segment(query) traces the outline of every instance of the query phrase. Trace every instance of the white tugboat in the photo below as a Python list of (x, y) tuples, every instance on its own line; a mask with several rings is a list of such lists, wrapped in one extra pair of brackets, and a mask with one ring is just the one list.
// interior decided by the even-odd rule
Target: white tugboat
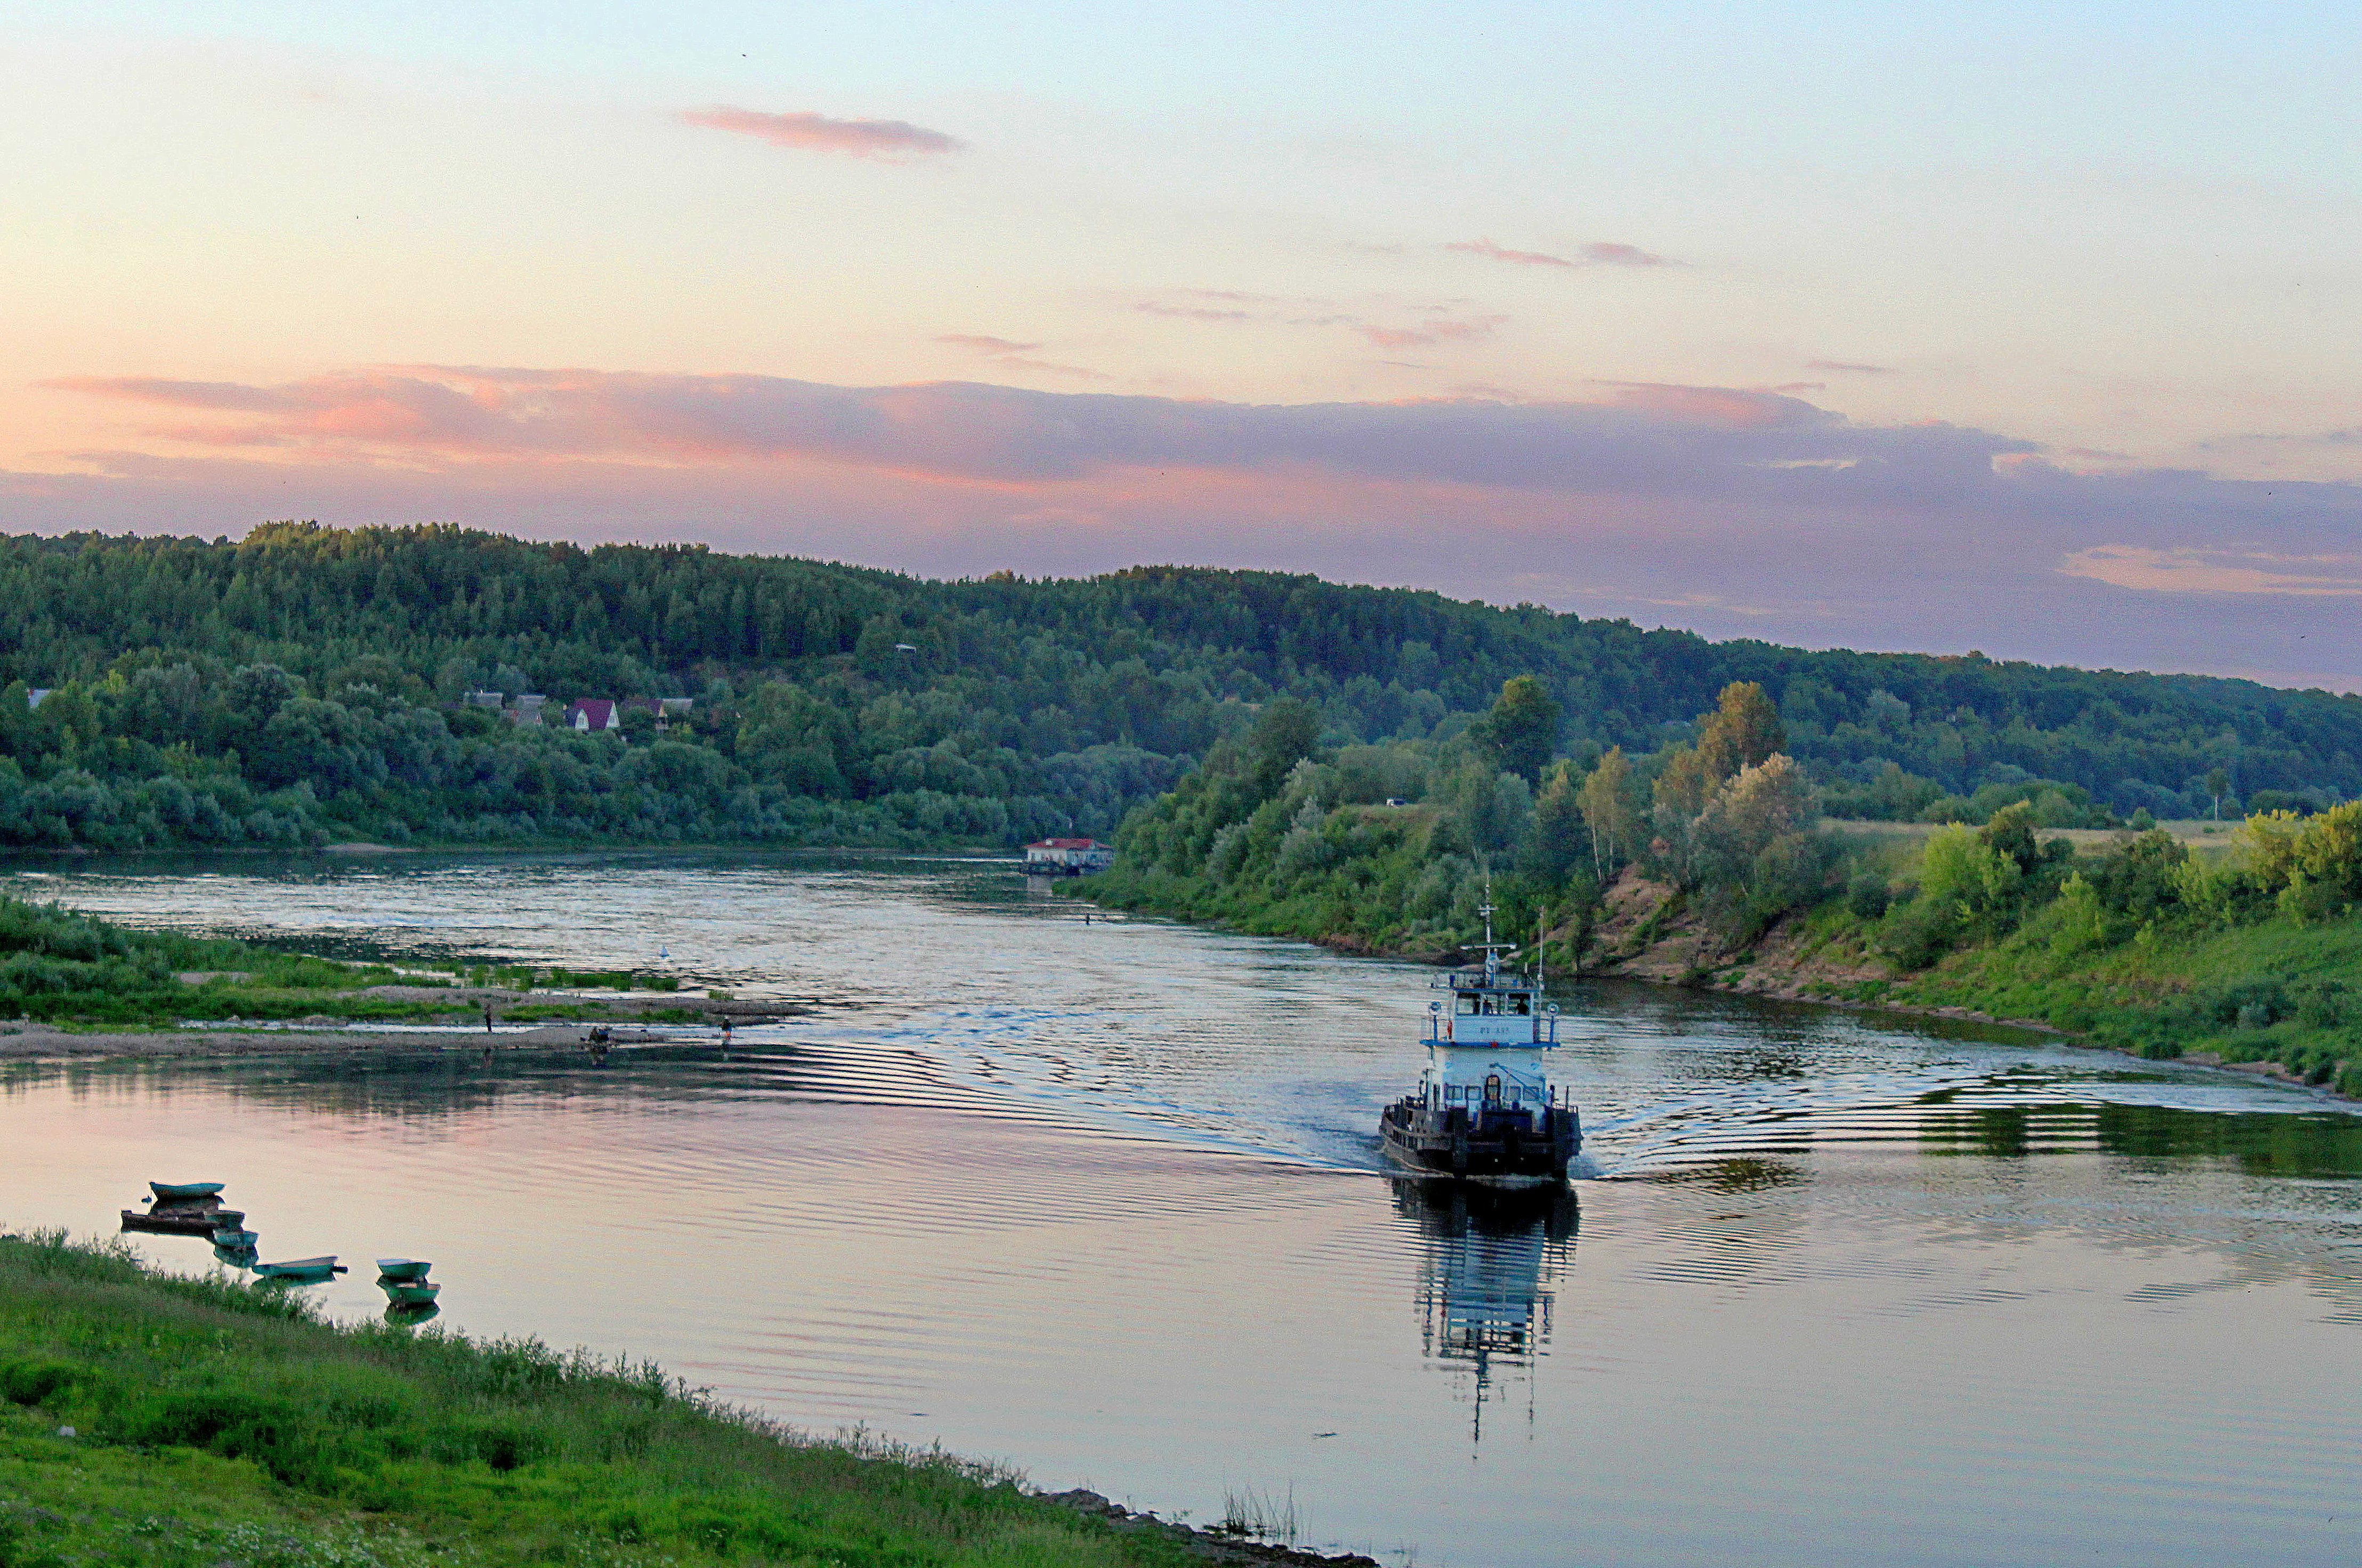
[(1479, 910), (1486, 923), (1482, 962), (1454, 969), (1430, 982), (1447, 996), (1431, 1001), (1426, 1038), (1429, 1058), (1416, 1091), (1386, 1108), (1380, 1125), (1388, 1154), (1415, 1170), (1453, 1177), (1563, 1181), (1581, 1143), (1579, 1114), (1574, 1105), (1548, 1081), (1545, 1055), (1556, 1047), (1557, 1007), (1546, 1002), (1538, 946), (1531, 975), (1506, 970), (1501, 958), (1516, 945), (1495, 941), (1490, 901)]

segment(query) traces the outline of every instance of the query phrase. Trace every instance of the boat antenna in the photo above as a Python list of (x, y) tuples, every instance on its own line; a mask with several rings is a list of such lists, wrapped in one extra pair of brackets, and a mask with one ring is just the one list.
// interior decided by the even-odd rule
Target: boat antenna
[(1498, 960), (1497, 944), (1496, 943), (1492, 918), (1496, 910), (1492, 900), (1489, 876), (1485, 883), (1485, 901), (1478, 911), (1485, 921), (1485, 962), (1488, 976), (1497, 973)]

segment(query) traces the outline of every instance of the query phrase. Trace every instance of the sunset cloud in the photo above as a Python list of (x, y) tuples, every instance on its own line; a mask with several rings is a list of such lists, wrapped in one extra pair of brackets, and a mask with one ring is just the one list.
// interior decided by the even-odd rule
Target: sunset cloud
[(2059, 570), (2129, 589), (2165, 593), (2252, 594), (2346, 598), (2362, 597), (2362, 553), (2292, 558), (2258, 549), (2157, 548), (2128, 545), (2103, 545), (2074, 552), (2062, 560)]
[(1489, 338), (1508, 317), (1496, 315), (1459, 319), (1440, 319), (1408, 326), (1393, 326), (1366, 324), (1354, 328), (1375, 347), (1390, 348), (1428, 346), (1449, 342), (1473, 342)]
[(933, 339), (937, 343), (968, 348), (996, 356), (1031, 352), (1044, 346), (1039, 342), (1021, 342), (987, 335), (955, 334), (942, 334)]
[(1654, 267), (1673, 264), (1666, 258), (1628, 244), (1613, 242), (1594, 242), (1579, 247), (1575, 259), (1544, 252), (1506, 248), (1489, 238), (1448, 243), (1442, 248), (1510, 264), (1573, 270), (1589, 265)]
[(1080, 381), (1110, 381), (1115, 377), (1090, 368), (1028, 357), (1044, 346), (1038, 342), (1022, 342), (987, 335), (946, 334), (937, 336), (934, 341), (944, 345), (967, 348), (986, 355), (994, 364), (1010, 370), (1027, 370)]
[(1807, 370), (1822, 372), (1880, 376), (1901, 373), (1893, 368), (1874, 364), (1816, 359), (1806, 362)]
[(1102, 571), (1144, 560), (1268, 567), (1573, 608), (1822, 646), (1948, 648), (2122, 667), (2209, 669), (2361, 687), (2362, 486), (2218, 480), (2191, 472), (2130, 468), (2092, 474), (2058, 466), (2033, 442), (1948, 424), (1863, 425), (1779, 391), (1661, 383), (1600, 383), (1595, 401), (1505, 402), (1498, 388), (1433, 400), (1268, 404), (955, 382), (863, 387), (758, 377), (398, 365), (266, 384), (112, 377), (64, 383), (167, 431), (82, 457), (83, 473), (0, 474), (0, 514), (16, 529), (167, 526), (230, 532), (271, 515), (393, 522), (436, 516), (568, 537), (692, 538), (925, 571)]
[[(88, 377), (57, 384), (85, 395), (181, 411), (203, 422), (166, 426), (163, 437), (219, 448), (247, 447), (370, 461), (467, 463), (578, 458), (664, 467), (809, 459), (995, 483), (1054, 483), (1142, 468), (1248, 471), (1297, 467), (1352, 477), (1564, 491), (1793, 494), (1805, 483), (1842, 482), (1855, 501), (1881, 491), (1992, 483), (1995, 460), (2035, 457), (2031, 445), (1946, 425), (1859, 426), (1798, 398), (1769, 392), (1655, 383), (1606, 383), (1600, 402), (1507, 404), (1489, 399), (1274, 405), (1032, 390), (964, 381), (856, 388), (764, 376), (406, 366), (351, 370), (275, 386)], [(1485, 325), (1446, 321), (1424, 329), (1440, 337)]]
[(1597, 264), (1641, 267), (1656, 267), (1674, 265), (1669, 259), (1631, 245), (1614, 242), (1595, 242), (1583, 246), (1579, 253), (1587, 260)]
[(752, 137), (779, 147), (833, 153), (888, 161), (903, 161), (917, 157), (945, 154), (964, 149), (966, 144), (946, 134), (894, 119), (833, 119), (811, 111), (772, 113), (718, 105), (711, 109), (684, 111), (678, 116), (683, 123)]

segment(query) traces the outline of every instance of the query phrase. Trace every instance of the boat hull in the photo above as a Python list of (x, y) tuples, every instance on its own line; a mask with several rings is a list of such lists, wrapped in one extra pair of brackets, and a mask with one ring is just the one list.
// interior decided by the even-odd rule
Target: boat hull
[(210, 1237), (215, 1231), (239, 1229), (245, 1217), (243, 1211), (226, 1209), (215, 1206), (160, 1207), (146, 1210), (128, 1209), (121, 1210), (121, 1228), (126, 1231)]
[(1382, 1115), (1381, 1132), (1388, 1155), (1402, 1165), (1427, 1174), (1462, 1179), (1564, 1181), (1581, 1144), (1579, 1116), (1571, 1107), (1551, 1106), (1513, 1110), (1431, 1107), (1419, 1098), (1407, 1098), (1389, 1106)]
[(299, 1283), (315, 1283), (327, 1281), (336, 1274), (347, 1271), (337, 1264), (333, 1255), (276, 1263), (257, 1263), (251, 1271), (260, 1277)]

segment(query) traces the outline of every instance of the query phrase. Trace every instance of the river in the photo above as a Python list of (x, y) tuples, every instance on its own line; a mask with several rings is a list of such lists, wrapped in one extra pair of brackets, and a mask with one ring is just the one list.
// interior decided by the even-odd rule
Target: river
[[(1558, 1073), (1585, 1107), (1584, 1176), (1563, 1198), (1429, 1187), (1386, 1176), (1374, 1136), (1376, 1110), (1417, 1076), (1426, 970), (1144, 920), (1086, 918), (998, 862), (701, 854), (45, 867), (0, 870), (0, 889), (148, 924), (300, 942), (328, 952), (667, 971), (691, 986), (814, 1003), (810, 1017), (608, 1059), (541, 1050), (17, 1066), (0, 1076), (0, 1224), (108, 1231), (149, 1179), (224, 1179), (270, 1257), (335, 1252), (362, 1266), (315, 1294), (337, 1314), (376, 1313), (370, 1257), (431, 1257), (450, 1326), (653, 1358), (701, 1386), (821, 1432), (848, 1427), (1016, 1463), (1043, 1486), (1081, 1485), (1204, 1524), (1242, 1506), (1294, 1520), (1298, 1540), (1419, 1564), (2353, 1564), (2362, 1551), (2362, 1116), (2311, 1092), (1977, 1029), (1627, 985), (1564, 984)], [(209, 1262), (203, 1242), (138, 1237), (143, 1253), (193, 1270)]]

